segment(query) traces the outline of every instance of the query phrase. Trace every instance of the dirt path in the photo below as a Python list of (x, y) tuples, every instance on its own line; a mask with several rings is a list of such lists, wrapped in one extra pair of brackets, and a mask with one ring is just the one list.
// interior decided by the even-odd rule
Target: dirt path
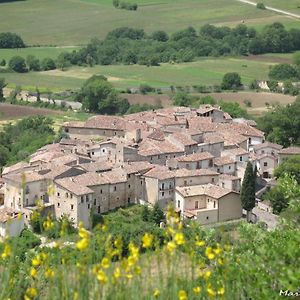
[[(287, 15), (287, 16), (295, 18), (300, 19), (300, 15), (298, 14), (296, 14), (286, 11), (272, 7), (268, 6), (265, 6), (266, 9), (272, 11), (282, 14)], [(257, 5), (257, 3), (252, 1), (246, 0), (236, 0), (243, 3), (248, 4), (255, 6)]]

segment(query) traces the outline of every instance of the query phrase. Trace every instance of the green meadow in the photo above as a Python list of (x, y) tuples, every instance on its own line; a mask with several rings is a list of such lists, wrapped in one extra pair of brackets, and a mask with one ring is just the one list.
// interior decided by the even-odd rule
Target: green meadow
[[(163, 64), (157, 67), (150, 67), (138, 65), (117, 65), (86, 67), (72, 67), (65, 71), (55, 70), (43, 72), (32, 72), (24, 74), (14, 73), (9, 73), (1, 74), (9, 84), (9, 86), (20, 85), (25, 89), (35, 89), (35, 85), (41, 88), (48, 88), (56, 91), (68, 89), (76, 89), (80, 87), (85, 80), (95, 74), (100, 74), (106, 76), (111, 83), (118, 88), (137, 87), (144, 82), (155, 87), (161, 87), (193, 85), (199, 84), (210, 85), (220, 84), (224, 74), (228, 72), (238, 72), (241, 76), (244, 84), (250, 83), (254, 79), (258, 79), (263, 80), (268, 79), (269, 68), (276, 63), (276, 57), (264, 55), (258, 60), (251, 60), (246, 57), (240, 58), (234, 58), (230, 57), (224, 58), (203, 58), (194, 62), (177, 64)], [(279, 57), (283, 58), (286, 56), (282, 55)]]
[(134, 1), (139, 5), (137, 12), (114, 8), (111, 0), (25, 0), (27, 1), (5, 2), (0, 4), (1, 13), (0, 24), (1, 32), (11, 31), (20, 34), (28, 45), (42, 45), (46, 46), (61, 45), (80, 45), (85, 44), (93, 37), (103, 38), (110, 31), (118, 27), (125, 26), (140, 28), (144, 28), (146, 32), (150, 33), (158, 29), (164, 30), (171, 33), (188, 26), (193, 26), (197, 29), (207, 23), (233, 26), (240, 24), (242, 20), (248, 25), (261, 26), (277, 21), (284, 23), (288, 27), (300, 27), (300, 21), (276, 14), (272, 12), (257, 9), (253, 6), (240, 3), (235, 0), (141, 0)]

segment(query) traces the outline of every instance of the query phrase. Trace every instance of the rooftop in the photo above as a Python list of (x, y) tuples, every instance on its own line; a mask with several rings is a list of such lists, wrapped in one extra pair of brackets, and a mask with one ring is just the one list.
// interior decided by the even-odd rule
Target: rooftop
[(287, 147), (289, 148), (285, 148), (281, 149), (279, 153), (281, 154), (285, 154), (298, 155), (300, 154), (300, 147)]
[(178, 162), (193, 162), (197, 161), (208, 160), (214, 158), (214, 157), (211, 153), (207, 152), (198, 152), (200, 153), (195, 153), (188, 155), (182, 156), (175, 158)]

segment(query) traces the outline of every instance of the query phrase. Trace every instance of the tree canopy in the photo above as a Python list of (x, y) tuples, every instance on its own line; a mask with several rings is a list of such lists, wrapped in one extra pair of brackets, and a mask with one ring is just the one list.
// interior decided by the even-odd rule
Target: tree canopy
[(128, 109), (130, 105), (126, 99), (121, 99), (117, 92), (104, 76), (100, 75), (94, 75), (86, 81), (77, 95), (76, 99), (83, 104), (83, 108), (91, 112), (114, 115), (115, 114), (124, 114)]
[(269, 76), (271, 79), (278, 80), (294, 79), (298, 77), (298, 74), (296, 70), (292, 65), (286, 64), (279, 64), (272, 67), (269, 73)]
[(4, 32), (6, 33), (0, 33), (0, 48), (24, 48), (25, 46), (25, 44), (20, 36), (14, 33), (8, 32)]
[(283, 162), (275, 169), (274, 174), (275, 177), (280, 178), (285, 176), (285, 174), (290, 174), (288, 175), (294, 176), (295, 180), (300, 184), (300, 155), (296, 155), (287, 159)]
[(24, 73), (28, 71), (28, 68), (27, 70), (25, 59), (19, 56), (15, 56), (10, 59), (9, 64), (10, 69), (16, 72), (20, 73)]
[(241, 200), (243, 208), (244, 209), (248, 212), (252, 210), (255, 206), (255, 175), (253, 169), (252, 163), (248, 161), (246, 168), (242, 185), (241, 192)]
[(272, 108), (262, 117), (258, 119), (258, 126), (261, 130), (265, 132), (267, 140), (280, 144), (286, 147), (294, 144), (296, 145), (300, 145), (300, 99), (299, 95), (295, 102), (286, 106), (281, 106), (279, 105)]
[(222, 89), (227, 90), (233, 89), (237, 89), (241, 87), (242, 83), (241, 82), (241, 78), (239, 74), (235, 72), (230, 72), (232, 73), (226, 73), (223, 77), (222, 83), (221, 85)]

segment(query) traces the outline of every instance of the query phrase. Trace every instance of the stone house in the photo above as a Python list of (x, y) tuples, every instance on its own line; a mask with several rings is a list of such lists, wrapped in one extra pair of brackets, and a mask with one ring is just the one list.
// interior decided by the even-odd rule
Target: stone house
[(22, 213), (13, 209), (9, 208), (1, 208), (0, 211), (0, 237), (5, 237), (9, 236), (10, 237), (14, 237), (19, 236), (24, 228), (24, 217)]
[(180, 211), (183, 218), (191, 218), (196, 220), (201, 224), (208, 224), (242, 218), (242, 207), (239, 194), (233, 191), (210, 184), (204, 185), (185, 187), (176, 187), (174, 205), (177, 211)]
[(278, 159), (276, 156), (266, 153), (264, 154), (258, 155), (256, 158), (256, 164), (257, 170), (262, 177), (265, 178), (271, 178), (273, 174), (275, 168), (277, 167), (278, 163)]
[(221, 174), (224, 174), (235, 175), (237, 166), (236, 165), (236, 161), (230, 157), (228, 156), (221, 156), (223, 157), (218, 157), (214, 159), (213, 164), (213, 170)]
[(220, 174), (219, 177), (218, 185), (223, 188), (224, 188), (240, 193), (241, 189), (241, 178), (239, 178), (239, 177), (227, 174)]
[(279, 155), (279, 151), (284, 147), (281, 145), (269, 142), (263, 142), (265, 143), (258, 144), (254, 146), (253, 145), (253, 150), (255, 154), (260, 155), (267, 154), (275, 156), (277, 156)]
[(285, 160), (291, 157), (296, 155), (300, 155), (300, 147), (287, 147), (289, 148), (284, 148), (280, 150), (278, 154), (279, 154), (279, 164), (283, 162)]
[(195, 153), (178, 157), (176, 158), (170, 159), (167, 163), (167, 165), (173, 169), (182, 168), (194, 170), (199, 169), (207, 169), (213, 166), (213, 160), (214, 156), (208, 152), (202, 152), (198, 153)]

